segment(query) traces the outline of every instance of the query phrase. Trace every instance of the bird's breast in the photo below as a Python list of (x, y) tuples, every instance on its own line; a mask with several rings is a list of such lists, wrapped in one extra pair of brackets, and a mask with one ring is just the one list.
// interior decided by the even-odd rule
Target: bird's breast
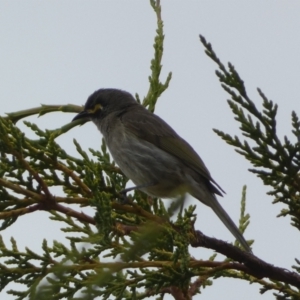
[(153, 184), (141, 190), (153, 196), (160, 197), (175, 197), (178, 193), (178, 189), (182, 189), (185, 184), (183, 173), (184, 166), (179, 162), (177, 158), (171, 155), (152, 144), (144, 140), (139, 139), (123, 131), (119, 131), (107, 136), (105, 139), (110, 152), (115, 161), (126, 176), (133, 181), (136, 185)]

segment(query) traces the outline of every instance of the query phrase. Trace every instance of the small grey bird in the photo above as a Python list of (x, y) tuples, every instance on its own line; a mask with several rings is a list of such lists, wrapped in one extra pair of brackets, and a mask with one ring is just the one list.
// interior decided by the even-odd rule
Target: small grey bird
[(164, 121), (156, 115), (150, 112), (136, 101), (130, 93), (115, 89), (100, 89), (92, 94), (88, 99), (82, 112), (75, 116), (74, 120), (85, 118), (93, 121), (102, 134), (113, 158), (125, 175), (134, 182), (137, 188), (151, 196), (163, 198), (172, 198), (183, 194), (187, 192), (211, 208), (240, 243), (246, 251), (252, 252), (242, 234), (226, 212), (217, 201), (216, 194), (222, 196), (223, 189), (214, 181), (202, 160), (192, 147), (183, 139)]

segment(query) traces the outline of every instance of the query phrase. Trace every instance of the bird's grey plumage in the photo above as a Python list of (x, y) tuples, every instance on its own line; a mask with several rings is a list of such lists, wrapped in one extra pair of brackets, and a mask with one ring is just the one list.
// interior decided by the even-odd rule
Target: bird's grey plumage
[(252, 252), (242, 234), (217, 200), (215, 194), (222, 196), (224, 191), (213, 179), (203, 161), (191, 146), (184, 140), (164, 121), (156, 115), (152, 113), (136, 102), (132, 95), (124, 91), (113, 89), (99, 89), (88, 98), (83, 112), (77, 115), (74, 119), (88, 117), (93, 121), (101, 132), (114, 159), (126, 176), (132, 180), (137, 186), (149, 185), (140, 189), (151, 196), (166, 198), (171, 198), (187, 192), (211, 208), (248, 252)]

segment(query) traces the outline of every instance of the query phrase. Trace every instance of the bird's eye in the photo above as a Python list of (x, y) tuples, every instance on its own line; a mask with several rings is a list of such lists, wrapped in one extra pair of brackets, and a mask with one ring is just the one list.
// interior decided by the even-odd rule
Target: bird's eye
[(99, 103), (95, 105), (92, 109), (88, 109), (88, 111), (90, 114), (94, 114), (98, 111), (102, 109), (101, 103), (100, 105)]

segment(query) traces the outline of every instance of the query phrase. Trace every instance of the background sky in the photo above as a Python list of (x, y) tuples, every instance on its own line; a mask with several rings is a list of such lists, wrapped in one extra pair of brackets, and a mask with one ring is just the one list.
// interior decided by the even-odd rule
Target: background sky
[[(232, 1), (162, 1), (162, 17), (164, 22), (165, 44), (163, 62), (162, 81), (171, 70), (173, 74), (169, 89), (162, 95), (156, 107), (156, 113), (165, 120), (183, 137), (188, 141), (201, 156), (214, 178), (228, 194), (220, 202), (234, 220), (238, 222), (242, 185), (247, 184), (247, 211), (251, 216), (251, 223), (245, 235), (246, 239), (256, 239), (252, 250), (258, 257), (278, 266), (290, 269), (295, 257), (299, 257), (300, 242), (297, 230), (289, 225), (289, 218), (276, 218), (283, 206), (271, 204), (272, 198), (265, 194), (268, 190), (258, 178), (247, 170), (252, 166), (215, 134), (212, 129), (217, 128), (233, 135), (240, 134), (226, 101), (229, 97), (222, 89), (215, 74), (216, 65), (205, 55), (198, 36), (202, 34), (210, 42), (223, 63), (232, 62), (245, 82), (248, 93), (259, 108), (262, 102), (255, 89), (259, 86), (267, 96), (279, 105), (278, 120), (278, 134), (282, 139), (285, 134), (294, 142), (291, 132), (291, 111), (295, 110), (299, 114), (300, 17), (300, 2), (295, 0), (285, 1)], [(153, 55), (153, 43), (156, 27), (156, 18), (148, 1), (29, 1), (0, 1), (0, 115), (45, 104), (71, 104), (83, 105), (90, 94), (99, 88), (108, 87), (124, 89), (143, 98), (148, 90), (149, 65)], [(6, 243), (13, 235), (22, 250), (27, 246), (35, 251), (39, 251), (43, 237), (50, 241), (63, 239), (59, 224), (49, 221), (47, 212), (37, 212), (23, 217), (2, 233)], [(259, 286), (228, 279), (220, 279), (202, 292), (201, 299), (221, 299), (226, 291), (226, 299), (275, 299), (270, 292), (260, 296)], [(198, 221), (195, 227), (208, 235), (232, 242), (234, 238), (209, 208), (191, 198), (187, 204), (197, 204)], [(72, 141), (74, 137), (86, 148), (99, 149), (102, 137), (93, 124), (86, 124), (80, 128), (76, 128), (59, 138), (59, 142), (72, 156), (77, 154)], [(45, 115), (41, 118), (32, 117), (27, 119), (43, 128), (54, 129), (71, 121), (74, 115), (60, 113)], [(198, 259), (207, 259), (212, 252), (197, 248), (192, 253)], [(18, 124), (29, 137), (34, 136), (20, 121)], [(6, 294), (5, 299), (14, 299)]]

